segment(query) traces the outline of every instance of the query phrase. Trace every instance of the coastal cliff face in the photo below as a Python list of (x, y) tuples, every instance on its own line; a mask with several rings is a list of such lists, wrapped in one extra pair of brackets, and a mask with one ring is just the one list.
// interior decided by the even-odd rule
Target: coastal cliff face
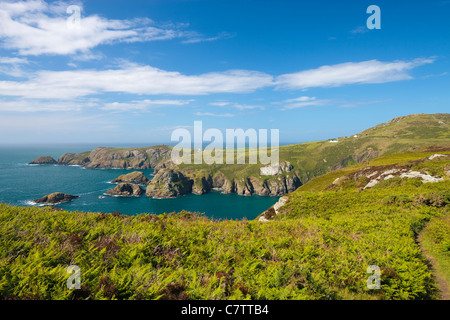
[(220, 191), (224, 194), (237, 193), (238, 195), (249, 196), (254, 194), (264, 196), (282, 196), (297, 189), (301, 184), (300, 180), (294, 172), (288, 174), (275, 177), (250, 177), (238, 179), (227, 179), (223, 173), (218, 172), (214, 175), (207, 173), (205, 174), (179, 171), (175, 169), (160, 169), (155, 176), (147, 186), (147, 196), (157, 198), (169, 198), (191, 193), (201, 195), (215, 190)]
[(294, 172), (292, 174), (281, 176), (275, 178), (269, 179), (262, 177), (249, 177), (245, 179), (241, 179), (235, 183), (235, 189), (237, 194), (242, 195), (250, 195), (255, 194), (265, 196), (282, 196), (287, 193), (295, 191), (301, 184), (300, 180)]
[(58, 164), (63, 165), (79, 165), (87, 168), (108, 169), (114, 168), (135, 169), (146, 169), (153, 168), (162, 161), (166, 160), (170, 158), (170, 148), (166, 146), (157, 146), (149, 148), (125, 149), (107, 148), (102, 147), (94, 149), (93, 151), (80, 153), (67, 153), (62, 155), (58, 160)]
[(169, 169), (161, 170), (156, 174), (147, 187), (146, 194), (147, 196), (155, 198), (171, 198), (190, 193), (192, 192), (192, 181), (187, 178), (180, 172), (175, 170)]

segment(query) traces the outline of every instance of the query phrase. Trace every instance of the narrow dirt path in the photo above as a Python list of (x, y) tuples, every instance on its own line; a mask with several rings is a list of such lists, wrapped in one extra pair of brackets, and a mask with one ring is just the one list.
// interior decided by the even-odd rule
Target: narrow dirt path
[(427, 251), (424, 247), (422, 241), (423, 241), (422, 237), (422, 233), (418, 236), (417, 240), (421, 250), (426, 259), (430, 262), (431, 266), (431, 270), (434, 276), (440, 291), (441, 299), (446, 300), (450, 300), (450, 285), (442, 274), (438, 270), (438, 263), (436, 259), (430, 254)]

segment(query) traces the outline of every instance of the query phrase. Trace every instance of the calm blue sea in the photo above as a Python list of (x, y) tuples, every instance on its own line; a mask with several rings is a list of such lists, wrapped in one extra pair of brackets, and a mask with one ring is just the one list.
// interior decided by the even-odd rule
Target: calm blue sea
[[(109, 182), (122, 174), (132, 172), (127, 170), (117, 169), (85, 169), (81, 167), (49, 165), (27, 165), (38, 156), (49, 155), (56, 159), (64, 153), (89, 151), (96, 147), (92, 145), (75, 145), (53, 146), (0, 146), (0, 202), (23, 206), (29, 206), (33, 200), (54, 192), (61, 192), (80, 196), (70, 203), (61, 204), (57, 206), (69, 211), (100, 212), (111, 213), (117, 211), (123, 214), (133, 215), (141, 213), (149, 213), (160, 214), (185, 210), (205, 213), (208, 217), (216, 219), (253, 219), (276, 202), (279, 197), (265, 197), (256, 195), (248, 197), (232, 194), (224, 195), (219, 192), (214, 192), (200, 196), (191, 194), (174, 199), (152, 199), (145, 196), (127, 198), (106, 196), (102, 199), (98, 198), (115, 186)], [(152, 178), (152, 170), (141, 170), (147, 177)]]

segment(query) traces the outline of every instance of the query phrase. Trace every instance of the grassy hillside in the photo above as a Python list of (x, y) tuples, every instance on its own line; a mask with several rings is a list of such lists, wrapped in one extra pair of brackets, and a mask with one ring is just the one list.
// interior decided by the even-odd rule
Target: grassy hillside
[[(428, 263), (417, 241), (417, 236), (429, 222), (425, 236), (443, 267), (442, 272), (448, 272), (450, 228), (448, 219), (450, 196), (450, 180), (446, 175), (444, 180), (436, 183), (423, 183), (416, 179), (389, 179), (371, 189), (360, 191), (353, 183), (328, 191), (306, 191), (306, 186), (289, 195), (290, 201), (273, 221), (263, 223), (256, 221), (212, 221), (199, 214), (183, 212), (177, 214), (128, 216), (58, 211), (51, 208), (22, 208), (0, 205), (0, 297), (4, 299), (266, 299), (438, 299), (440, 295), (437, 284)], [(72, 264), (81, 267), (82, 290), (66, 289), (67, 267)], [(442, 158), (414, 164), (437, 174), (448, 172), (449, 160)], [(369, 275), (366, 270), (372, 264), (381, 268), (381, 289), (369, 290), (366, 285)], [(383, 158), (385, 162), (400, 158), (417, 159), (423, 156), (417, 153)]]
[[(297, 175), (304, 184), (313, 178), (334, 170), (361, 162), (382, 155), (386, 155), (409, 151), (425, 146), (439, 146), (450, 147), (450, 114), (421, 114), (395, 118), (388, 122), (366, 130), (360, 133), (355, 133), (357, 137), (352, 136), (338, 139), (338, 143), (332, 143), (328, 141), (318, 141), (279, 147), (280, 161), (288, 161), (292, 164)], [(181, 170), (195, 171), (202, 170), (214, 174), (220, 170), (229, 180), (244, 178), (251, 176), (261, 178), (259, 168), (263, 165), (259, 164), (210, 165), (184, 164), (179, 166)]]

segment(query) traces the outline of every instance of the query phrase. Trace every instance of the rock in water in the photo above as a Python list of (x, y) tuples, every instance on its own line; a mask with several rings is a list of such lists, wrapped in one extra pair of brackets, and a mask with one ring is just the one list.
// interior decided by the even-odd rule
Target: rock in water
[(34, 203), (39, 204), (56, 204), (68, 202), (74, 199), (78, 198), (78, 196), (71, 195), (62, 193), (61, 192), (57, 192), (45, 196), (39, 199), (35, 200), (34, 199)]
[(28, 164), (57, 164), (57, 161), (51, 157), (49, 156), (42, 156), (37, 158)]
[(128, 174), (122, 175), (112, 181), (112, 183), (119, 183), (126, 182), (141, 185), (147, 185), (150, 181), (142, 172), (136, 171)]
[(113, 189), (107, 191), (106, 194), (114, 196), (141, 196), (144, 192), (144, 191), (139, 185), (132, 183), (121, 183), (118, 185)]
[(192, 181), (185, 177), (181, 172), (171, 169), (163, 169), (158, 172), (151, 181), (147, 187), (146, 194), (147, 196), (157, 198), (170, 198), (175, 197), (192, 192)]

